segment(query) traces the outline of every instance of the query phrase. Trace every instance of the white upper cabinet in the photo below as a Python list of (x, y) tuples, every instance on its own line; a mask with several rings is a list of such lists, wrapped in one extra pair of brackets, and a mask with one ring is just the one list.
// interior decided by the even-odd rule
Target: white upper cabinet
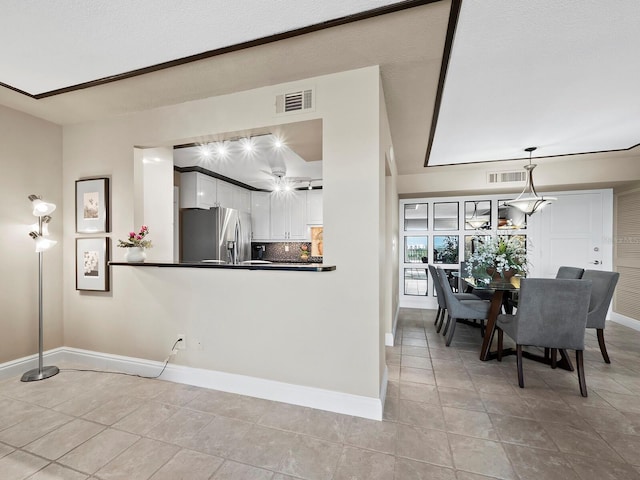
[(249, 190), (243, 188), (198, 172), (186, 172), (181, 174), (180, 197), (180, 208), (196, 208), (207, 209), (218, 206), (229, 208), (234, 208), (240, 211), (251, 213), (251, 195)]
[(307, 201), (306, 205), (307, 209), (307, 224), (312, 225), (323, 225), (323, 190), (308, 190), (307, 193)]
[(270, 193), (254, 191), (250, 193), (251, 201), (251, 210), (252, 238), (255, 240), (270, 240)]
[(229, 208), (234, 208), (233, 197), (233, 191), (235, 187), (231, 184), (217, 179), (217, 200), (218, 206)]
[(306, 222), (306, 191), (291, 191), (293, 192), (275, 193), (271, 194), (271, 199), (270, 203), (271, 209), (271, 240), (306, 240), (308, 236)]
[(180, 208), (195, 208), (208, 209), (216, 206), (217, 198), (217, 183), (216, 179), (197, 172), (186, 172), (181, 174), (180, 197)]
[(241, 212), (251, 213), (251, 191), (240, 187), (235, 187), (233, 190), (233, 207)]

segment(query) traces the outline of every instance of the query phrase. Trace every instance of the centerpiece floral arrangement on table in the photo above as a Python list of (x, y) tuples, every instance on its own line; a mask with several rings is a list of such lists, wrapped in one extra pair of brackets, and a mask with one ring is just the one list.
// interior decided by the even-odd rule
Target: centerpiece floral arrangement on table
[(526, 274), (527, 270), (527, 261), (525, 244), (522, 237), (517, 235), (507, 236), (485, 236), (479, 235), (474, 237), (473, 241), (476, 246), (473, 252), (467, 261), (467, 274), (476, 278), (489, 277), (507, 279), (516, 274)]
[(144, 262), (146, 255), (143, 249), (152, 247), (152, 241), (145, 238), (149, 232), (147, 225), (142, 225), (139, 232), (130, 232), (127, 240), (118, 240), (118, 247), (125, 248), (128, 250), (125, 254), (125, 260), (129, 262)]

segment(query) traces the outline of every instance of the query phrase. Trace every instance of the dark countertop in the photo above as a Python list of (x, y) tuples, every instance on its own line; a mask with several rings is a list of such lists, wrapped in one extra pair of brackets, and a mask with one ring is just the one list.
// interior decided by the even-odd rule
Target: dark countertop
[(153, 267), (203, 268), (253, 270), (290, 271), (304, 271), (319, 272), (332, 271), (336, 270), (336, 266), (317, 263), (293, 263), (243, 264), (224, 264), (200, 262), (187, 263), (167, 262), (160, 263), (156, 262), (109, 262), (109, 265), (116, 266)]

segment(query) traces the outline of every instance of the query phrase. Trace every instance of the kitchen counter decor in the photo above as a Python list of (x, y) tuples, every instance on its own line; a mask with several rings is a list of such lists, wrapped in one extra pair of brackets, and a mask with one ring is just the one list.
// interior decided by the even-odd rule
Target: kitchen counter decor
[(152, 242), (144, 237), (150, 232), (146, 225), (142, 225), (140, 231), (137, 233), (133, 231), (129, 233), (129, 237), (126, 241), (118, 240), (118, 247), (125, 248), (127, 249), (125, 253), (125, 261), (129, 263), (140, 263), (145, 261), (146, 257), (145, 248), (152, 248)]

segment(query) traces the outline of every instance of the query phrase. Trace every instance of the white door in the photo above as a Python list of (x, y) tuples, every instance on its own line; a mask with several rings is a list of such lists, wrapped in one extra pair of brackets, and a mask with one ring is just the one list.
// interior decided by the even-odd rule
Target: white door
[(559, 266), (571, 266), (594, 270), (612, 270), (612, 193), (609, 189), (593, 192), (568, 192), (557, 196), (558, 200), (530, 218), (529, 227), (537, 233), (531, 239), (532, 243), (531, 268), (530, 276), (550, 278), (554, 278)]

